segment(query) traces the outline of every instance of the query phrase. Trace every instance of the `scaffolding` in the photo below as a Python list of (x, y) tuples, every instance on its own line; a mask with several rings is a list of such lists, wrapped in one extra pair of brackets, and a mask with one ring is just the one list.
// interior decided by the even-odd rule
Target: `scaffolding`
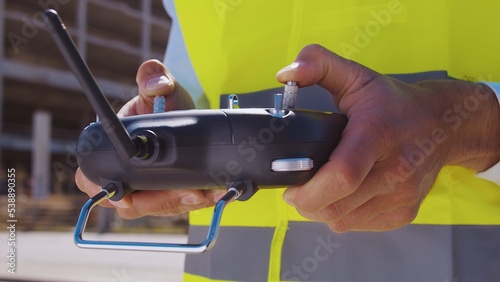
[(122, 1), (106, 0), (46, 0), (30, 1), (0, 0), (0, 30), (4, 32), (0, 38), (0, 153), (1, 164), (0, 179), (7, 168), (16, 167), (18, 182), (18, 192), (42, 199), (50, 194), (64, 194), (76, 191), (73, 181), (73, 174), (77, 166), (73, 152), (77, 138), (82, 129), (96, 118), (79, 86), (43, 25), (42, 11), (47, 8), (53, 8), (57, 10), (101, 87), (116, 110), (137, 93), (135, 77), (139, 65), (148, 58), (163, 59), (171, 22), (164, 10), (161, 0), (126, 0)]

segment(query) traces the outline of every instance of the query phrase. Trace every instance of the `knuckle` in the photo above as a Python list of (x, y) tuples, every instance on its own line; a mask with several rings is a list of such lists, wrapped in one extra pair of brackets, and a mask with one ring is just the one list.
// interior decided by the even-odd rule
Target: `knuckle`
[(379, 141), (380, 139), (380, 145), (386, 148), (389, 148), (395, 144), (394, 140), (399, 136), (397, 133), (401, 131), (397, 128), (397, 124), (394, 123), (390, 121), (386, 122), (380, 123), (374, 128), (375, 130), (374, 134)]
[[(175, 191), (177, 192), (166, 191), (157, 195), (159, 198), (158, 202), (158, 207), (154, 209), (154, 214), (158, 214), (165, 215), (169, 216), (176, 215), (187, 212), (207, 206), (211, 201), (203, 192), (195, 191)], [(186, 203), (186, 198), (189, 200)]]
[(317, 206), (313, 204), (311, 204), (311, 200), (310, 199), (306, 199), (303, 197), (296, 197), (293, 202), (296, 209), (301, 212), (310, 213), (316, 213), (318, 210)]
[(420, 197), (420, 193), (421, 192), (416, 189), (410, 188), (408, 188), (396, 194), (395, 198), (395, 202), (399, 205), (405, 207), (411, 207), (418, 206), (419, 201)]
[(340, 219), (345, 213), (342, 209), (338, 204), (339, 203), (334, 202), (322, 210), (317, 213), (318, 217), (321, 221), (335, 221)]
[(412, 207), (403, 208), (399, 213), (399, 222), (404, 225), (409, 224), (417, 217), (418, 211), (418, 206), (410, 206)]
[(322, 52), (326, 49), (324, 47), (318, 44), (314, 43), (315, 44), (310, 44), (306, 45), (303, 49), (304, 52), (311, 52), (315, 53), (318, 52)]
[(338, 169), (333, 175), (334, 179), (333, 178), (334, 183), (332, 183), (334, 187), (339, 195), (344, 196), (348, 195), (354, 192), (361, 183), (362, 177), (358, 169), (351, 165), (345, 164)]
[(336, 233), (343, 233), (347, 232), (351, 230), (350, 224), (344, 219), (342, 218), (334, 222), (328, 223), (328, 226), (330, 230)]
[(313, 214), (317, 217), (321, 210), (327, 207), (333, 201), (328, 198), (331, 198), (332, 193), (326, 194), (324, 192), (317, 190), (313, 190), (316, 187), (308, 187), (313, 189), (309, 189), (305, 190), (301, 193), (297, 193), (293, 199), (293, 206), (300, 212), (309, 214)]
[(401, 209), (396, 213), (395, 218), (395, 222), (394, 222), (397, 226), (398, 227), (406, 225), (411, 223), (416, 217), (418, 213), (418, 205), (417, 207), (413, 206)]
[(314, 194), (310, 192), (312, 187), (306, 186), (299, 187), (289, 188), (283, 196), (286, 202), (293, 206), (300, 213), (304, 213), (311, 214), (317, 212), (319, 209), (314, 197)]
[(126, 220), (132, 220), (140, 217), (142, 216), (138, 214), (137, 211), (131, 208), (115, 208), (118, 215), (122, 218)]
[(160, 205), (158, 212), (162, 214), (172, 215), (177, 213), (176, 211), (180, 209), (180, 204), (176, 203), (172, 198), (165, 198)]

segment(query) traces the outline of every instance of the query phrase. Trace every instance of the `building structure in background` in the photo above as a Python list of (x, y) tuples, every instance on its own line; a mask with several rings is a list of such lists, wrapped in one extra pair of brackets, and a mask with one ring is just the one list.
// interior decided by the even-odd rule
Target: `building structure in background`
[(46, 8), (55, 8), (59, 13), (75, 42), (114, 108), (118, 109), (138, 92), (135, 83), (136, 70), (143, 61), (154, 58), (162, 61), (170, 27), (170, 21), (160, 0), (42, 0), (32, 1), (0, 0), (0, 28), (3, 32), (0, 46), (0, 144), (2, 171), (11, 166), (16, 168), (18, 181), (22, 181), (18, 191), (34, 197), (44, 198), (51, 194), (76, 193), (73, 181), (73, 175), (76, 165), (73, 152), (77, 138), (82, 129), (95, 119), (95, 115), (79, 86), (43, 25), (42, 11)]
[[(138, 67), (147, 59), (163, 59), (171, 23), (165, 11), (161, 0), (0, 0), (0, 108), (0, 196), (6, 193), (6, 173), (8, 168), (16, 168), (16, 187), (18, 200), (26, 200), (20, 210), (33, 219), (24, 221), (28, 227), (33, 222), (39, 222), (42, 214), (51, 212), (56, 215), (62, 212), (71, 214), (80, 208), (78, 204), (66, 203), (71, 195), (83, 195), (74, 184), (74, 173), (77, 167), (74, 151), (77, 139), (83, 128), (95, 120), (95, 114), (76, 80), (43, 24), (42, 11), (48, 8), (56, 9), (106, 96), (116, 111), (137, 92), (135, 78)], [(61, 199), (59, 204), (55, 204), (54, 197)], [(59, 205), (62, 211), (53, 211)], [(49, 210), (41, 212), (42, 208)]]

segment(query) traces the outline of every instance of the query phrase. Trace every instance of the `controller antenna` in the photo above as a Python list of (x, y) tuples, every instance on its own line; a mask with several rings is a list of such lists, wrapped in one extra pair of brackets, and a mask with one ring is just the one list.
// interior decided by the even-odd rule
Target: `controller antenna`
[(103, 127), (109, 138), (115, 147), (120, 156), (124, 160), (128, 160), (138, 155), (140, 151), (137, 144), (141, 142), (134, 142), (129, 134), (114, 112), (108, 101), (97, 84), (87, 65), (79, 53), (77, 48), (67, 31), (65, 26), (62, 22), (55, 10), (49, 9), (44, 12), (47, 27), (49, 32), (70, 68), (78, 80), (92, 107), (99, 117)]

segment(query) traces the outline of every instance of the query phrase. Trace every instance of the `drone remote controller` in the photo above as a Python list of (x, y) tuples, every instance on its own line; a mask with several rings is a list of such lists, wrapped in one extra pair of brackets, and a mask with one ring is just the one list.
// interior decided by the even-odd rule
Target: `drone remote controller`
[[(321, 166), (328, 161), (329, 156), (338, 143), (347, 121), (346, 116), (330, 113), (295, 109), (295, 101), (298, 88), (295, 82), (288, 82), (282, 94), (274, 94), (274, 108), (240, 108), (237, 95), (229, 95), (229, 109), (162, 111), (164, 101), (155, 98), (155, 113), (137, 116), (118, 118), (103, 95), (57, 14), (54, 10), (47, 10), (45, 14), (49, 31), (68, 64), (78, 79), (91, 104), (101, 120), (91, 124), (83, 130), (77, 143), (76, 153), (79, 166), (86, 177), (104, 188), (101, 192), (87, 201), (82, 209), (75, 232), (75, 242), (79, 247), (94, 248), (202, 253), (212, 247), (217, 235), (222, 211), (228, 202), (235, 199), (247, 200), (259, 189), (279, 188), (303, 184), (308, 181)], [(221, 189), (228, 189), (227, 194), (217, 203), (206, 240), (200, 244), (184, 244), (102, 241), (83, 240), (83, 233), (91, 209), (105, 199), (118, 200), (135, 190), (181, 189)]]
[(78, 141), (76, 153), (81, 170), (91, 180), (104, 186), (111, 182), (122, 188), (113, 200), (117, 200), (130, 190), (178, 189), (213, 189), (231, 187), (241, 182), (251, 183), (240, 199), (248, 193), (252, 195), (257, 187), (261, 189), (283, 187), (302, 184), (311, 178), (318, 168), (328, 160), (329, 155), (339, 140), (345, 120), (341, 115), (301, 110), (287, 110), (281, 118), (273, 115), (274, 109), (222, 109), (220, 110), (187, 110), (127, 117), (120, 120), (131, 137), (144, 147), (142, 155), (124, 161), (107, 135), (101, 123), (93, 123), (83, 131)]

